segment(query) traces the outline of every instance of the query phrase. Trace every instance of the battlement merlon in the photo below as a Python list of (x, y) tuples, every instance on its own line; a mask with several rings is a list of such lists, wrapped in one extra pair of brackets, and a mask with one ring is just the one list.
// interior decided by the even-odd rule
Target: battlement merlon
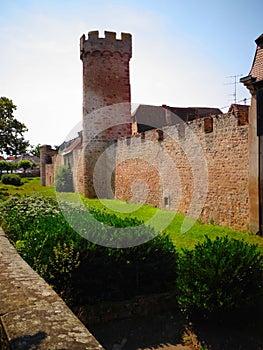
[(99, 31), (92, 31), (88, 33), (88, 39), (84, 33), (80, 39), (80, 58), (82, 59), (83, 55), (97, 51), (102, 51), (118, 52), (122, 55), (124, 54), (128, 54), (129, 60), (132, 56), (132, 35), (128, 33), (121, 33), (121, 39), (116, 39), (116, 32), (112, 32), (106, 31), (104, 33), (104, 38), (99, 38)]

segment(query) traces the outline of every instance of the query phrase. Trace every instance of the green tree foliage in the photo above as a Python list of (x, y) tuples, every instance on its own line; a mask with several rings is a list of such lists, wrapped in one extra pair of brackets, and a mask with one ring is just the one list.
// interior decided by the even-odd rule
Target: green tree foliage
[(61, 192), (72, 192), (74, 191), (73, 182), (73, 176), (72, 171), (68, 166), (64, 165), (59, 168), (57, 173), (55, 177), (55, 181), (56, 191)]
[(27, 169), (28, 169), (32, 167), (33, 165), (33, 163), (31, 161), (27, 160), (21, 160), (18, 164), (18, 168), (23, 168), (25, 174), (26, 170)]
[(18, 164), (12, 161), (0, 160), (0, 173), (1, 175), (3, 171), (7, 171), (8, 173), (10, 170), (12, 174), (13, 170), (17, 169)]
[(24, 138), (24, 134), (27, 130), (26, 126), (15, 118), (13, 114), (16, 109), (16, 107), (11, 100), (5, 97), (0, 97), (0, 154), (12, 155), (16, 156), (25, 152), (29, 144)]
[(28, 151), (29, 154), (33, 156), (39, 157), (40, 159), (40, 144), (38, 144), (35, 146), (31, 145), (29, 150)]
[(12, 171), (10, 172), (13, 173), (13, 171), (17, 169), (18, 168), (18, 164), (15, 162), (11, 161), (11, 162), (9, 161), (7, 165), (7, 170), (8, 170)]
[(3, 170), (6, 170), (7, 163), (6, 165), (7, 162), (4, 160), (0, 160), (0, 174), (2, 174)]

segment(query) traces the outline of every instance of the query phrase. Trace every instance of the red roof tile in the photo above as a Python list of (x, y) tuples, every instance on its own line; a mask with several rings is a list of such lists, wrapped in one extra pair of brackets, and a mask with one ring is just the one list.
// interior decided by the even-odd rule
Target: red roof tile
[(257, 47), (254, 59), (251, 70), (249, 74), (250, 75), (255, 78), (256, 78), (256, 82), (257, 81), (263, 80), (263, 34), (256, 39)]

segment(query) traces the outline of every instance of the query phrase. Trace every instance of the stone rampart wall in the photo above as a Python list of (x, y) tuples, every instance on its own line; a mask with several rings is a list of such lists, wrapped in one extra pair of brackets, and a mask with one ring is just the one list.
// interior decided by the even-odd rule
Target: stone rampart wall
[(244, 124), (237, 114), (226, 114), (203, 119), (198, 119), (189, 123), (166, 127), (160, 130), (151, 130), (131, 137), (118, 140), (117, 151), (117, 162), (115, 184), (115, 197), (123, 200), (146, 203), (161, 208), (180, 212), (195, 217), (199, 214), (199, 218), (203, 221), (245, 230), (248, 228), (249, 218), (249, 208), (248, 181), (249, 177), (248, 164), (248, 124)]
[(0, 320), (6, 333), (11, 350), (23, 349), (56, 350), (60, 349), (81, 350), (102, 349), (102, 347), (98, 342), (71, 311), (62, 300), (44, 280), (35, 273), (27, 263), (22, 259), (8, 240), (0, 227), (0, 282), (1, 286), (0, 291)]

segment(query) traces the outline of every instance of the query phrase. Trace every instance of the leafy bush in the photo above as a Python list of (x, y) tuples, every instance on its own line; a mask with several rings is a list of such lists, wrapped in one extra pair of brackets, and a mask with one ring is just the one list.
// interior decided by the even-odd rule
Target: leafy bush
[[(43, 277), (68, 299), (74, 298), (75, 302), (93, 303), (102, 300), (118, 300), (141, 294), (167, 291), (173, 282), (176, 275), (177, 254), (171, 241), (168, 236), (162, 235), (157, 236), (153, 229), (144, 225), (137, 219), (121, 219), (113, 215), (97, 210), (92, 210), (90, 215), (85, 215), (86, 211), (82, 208), (64, 203), (60, 203), (60, 207), (67, 212), (67, 221), (60, 211), (57, 202), (51, 198), (39, 196), (26, 196), (19, 198), (11, 198), (0, 206), (0, 224), (24, 259)], [(94, 239), (99, 235), (102, 243), (108, 244), (114, 241), (117, 246), (128, 240), (128, 242), (132, 241), (150, 239), (147, 243), (125, 249), (118, 249), (101, 246), (83, 238)], [(72, 226), (78, 229), (80, 235), (73, 230)], [(123, 228), (120, 232), (114, 225)]]
[(78, 249), (78, 245), (82, 238), (74, 232), (59, 210), (56, 200), (52, 198), (35, 195), (36, 196), (13, 197), (0, 205), (0, 224), (3, 228), (11, 241), (24, 259), (44, 278), (49, 282), (59, 285), (65, 278), (65, 268), (60, 268), (66, 264), (65, 256), (67, 255), (73, 261), (67, 261), (68, 271), (78, 266), (77, 260), (79, 256)]
[(0, 186), (0, 201), (3, 200), (5, 200), (9, 197), (8, 190), (6, 187), (2, 188)]
[(263, 285), (262, 274), (263, 258), (255, 245), (250, 245), (242, 241), (230, 239), (226, 236), (221, 238), (218, 237), (213, 241), (207, 237), (203, 243), (197, 244), (193, 250), (184, 249), (183, 254), (179, 257), (177, 285), (178, 289), (178, 301), (180, 306), (189, 312), (196, 312), (204, 316), (227, 311), (233, 311), (246, 306), (251, 306), (259, 300), (258, 298), (261, 294)]
[(72, 171), (68, 166), (64, 165), (64, 166), (59, 167), (58, 171), (56, 174), (55, 179), (55, 183), (56, 191), (61, 192), (72, 192), (74, 191), (73, 182), (73, 176)]
[(102, 247), (97, 245), (90, 245), (89, 249), (82, 255), (81, 261), (80, 265), (73, 275), (72, 282), (70, 287), (71, 293), (76, 296), (76, 301), (81, 304), (88, 304), (108, 300), (124, 300), (135, 296), (162, 292), (166, 292), (171, 289), (176, 276), (177, 262), (177, 253), (171, 241), (168, 236), (159, 235), (150, 241), (140, 245), (132, 247), (115, 249)]
[(16, 186), (20, 186), (21, 184), (21, 179), (18, 175), (12, 174), (5, 174), (3, 175), (2, 175), (1, 179), (3, 184), (8, 184)]
[(60, 205), (61, 210), (71, 227), (72, 227), (83, 237), (92, 242), (103, 246), (116, 248), (127, 247), (137, 245), (150, 240), (156, 236), (156, 233), (152, 227), (146, 226), (138, 219), (129, 217), (123, 218), (118, 217), (114, 214), (111, 214), (98, 209), (87, 209), (78, 205), (74, 205), (63, 202)]
[[(7, 234), (11, 234), (13, 240), (18, 240), (23, 238), (25, 233), (29, 229), (38, 228), (40, 222), (42, 225), (43, 218), (56, 217), (60, 212), (56, 200), (50, 197), (46, 197), (38, 195), (31, 196), (24, 196), (20, 198), (16, 197), (11, 197), (5, 202), (0, 205), (0, 224), (6, 232)], [(52, 231), (53, 226), (49, 227)], [(44, 230), (46, 229), (46, 226), (43, 226)]]

